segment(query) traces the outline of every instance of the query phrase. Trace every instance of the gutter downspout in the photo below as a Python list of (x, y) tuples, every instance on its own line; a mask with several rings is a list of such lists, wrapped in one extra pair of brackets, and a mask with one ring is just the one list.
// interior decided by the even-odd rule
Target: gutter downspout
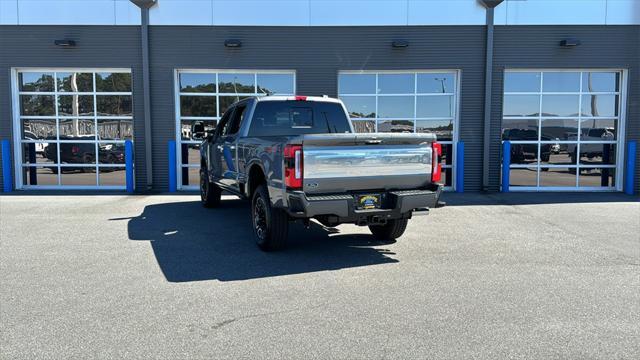
[(153, 186), (152, 155), (152, 126), (151, 122), (150, 83), (149, 58), (149, 41), (148, 37), (149, 15), (149, 9), (155, 5), (158, 0), (129, 0), (141, 9), (141, 39), (142, 61), (143, 85), (143, 95), (144, 123), (145, 129), (144, 133), (145, 141), (145, 161), (147, 190), (150, 190)]
[(486, 9), (486, 47), (485, 70), (485, 86), (484, 109), (484, 126), (483, 149), (483, 166), (482, 191), (489, 191), (489, 176), (491, 137), (491, 108), (493, 71), (493, 56), (494, 16), (494, 8), (504, 1), (502, 0), (478, 0)]

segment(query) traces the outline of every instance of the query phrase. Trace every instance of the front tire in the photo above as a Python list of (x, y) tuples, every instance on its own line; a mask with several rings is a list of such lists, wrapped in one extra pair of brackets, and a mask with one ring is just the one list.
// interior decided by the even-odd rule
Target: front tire
[(393, 220), (389, 220), (385, 225), (369, 225), (369, 228), (373, 235), (377, 240), (394, 240), (402, 236), (406, 229), (408, 223), (408, 219), (397, 219)]
[(222, 190), (215, 184), (209, 181), (208, 175), (206, 169), (201, 168), (200, 173), (200, 191), (201, 201), (202, 205), (206, 208), (212, 208), (220, 206)]
[(259, 185), (253, 195), (251, 205), (251, 214), (254, 234), (258, 247), (264, 251), (270, 251), (282, 249), (286, 243), (288, 235), (289, 219), (285, 211), (281, 209), (273, 208), (271, 205), (267, 189), (265, 185)]

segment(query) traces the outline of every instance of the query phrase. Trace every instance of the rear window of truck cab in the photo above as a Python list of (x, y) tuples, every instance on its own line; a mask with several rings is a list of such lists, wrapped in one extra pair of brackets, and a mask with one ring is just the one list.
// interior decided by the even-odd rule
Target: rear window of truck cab
[(343, 108), (339, 103), (307, 101), (260, 101), (256, 106), (249, 130), (248, 136), (254, 137), (259, 136), (279, 136), (326, 133), (346, 133), (351, 132), (348, 119)]

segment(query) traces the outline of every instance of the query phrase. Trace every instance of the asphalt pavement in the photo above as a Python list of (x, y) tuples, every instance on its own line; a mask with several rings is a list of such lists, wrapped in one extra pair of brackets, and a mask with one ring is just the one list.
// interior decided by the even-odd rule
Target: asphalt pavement
[(203, 209), (197, 196), (50, 195), (21, 193), (0, 197), (0, 359), (68, 358), (85, 359), (220, 359), (224, 358), (315, 359), (499, 359), (503, 358), (640, 359), (640, 204), (636, 198), (618, 194), (446, 194), (448, 206), (411, 220), (406, 235), (393, 243), (376, 243), (366, 229), (346, 224), (333, 229), (314, 224), (308, 231), (298, 224), (291, 231), (289, 248), (277, 253), (262, 253), (252, 242), (247, 203), (226, 195), (221, 209)]

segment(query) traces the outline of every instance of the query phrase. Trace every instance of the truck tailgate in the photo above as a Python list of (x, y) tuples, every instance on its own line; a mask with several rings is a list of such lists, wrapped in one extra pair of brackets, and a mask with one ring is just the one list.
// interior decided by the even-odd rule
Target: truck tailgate
[(423, 187), (430, 183), (432, 167), (432, 143), (436, 140), (433, 134), (324, 134), (322, 135), (304, 135), (302, 139), (304, 172), (303, 173), (303, 189), (307, 194), (334, 193), (343, 193), (353, 191), (404, 189), (414, 189)]

